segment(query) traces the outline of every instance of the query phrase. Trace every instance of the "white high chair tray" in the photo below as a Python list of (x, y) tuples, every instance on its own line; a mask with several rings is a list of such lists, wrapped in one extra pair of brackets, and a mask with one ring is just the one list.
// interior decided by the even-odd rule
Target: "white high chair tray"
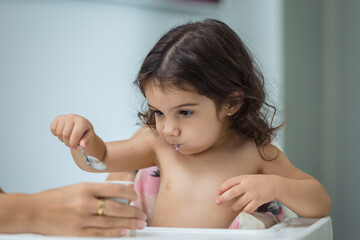
[[(136, 233), (136, 237), (126, 237), (120, 239), (137, 239), (141, 240), (164, 239), (178, 240), (217, 239), (231, 240), (240, 239), (264, 239), (271, 240), (275, 239), (279, 240), (286, 239), (303, 240), (301, 239), (312, 240), (329, 240), (333, 239), (332, 223), (330, 217), (320, 218), (322, 219), (300, 218), (290, 218), (268, 229), (263, 230), (213, 229), (185, 228), (173, 228), (147, 227), (142, 230), (138, 230)], [(0, 234), (0, 239), (15, 240), (37, 239), (46, 240), (69, 240), (92, 239), (110, 239), (108, 238), (74, 237), (45, 236), (33, 234)]]

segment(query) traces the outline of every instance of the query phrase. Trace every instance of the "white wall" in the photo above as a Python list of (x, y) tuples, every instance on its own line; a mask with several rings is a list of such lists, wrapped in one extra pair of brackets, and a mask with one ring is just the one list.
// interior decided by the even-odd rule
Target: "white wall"
[[(137, 112), (142, 101), (132, 83), (143, 59), (160, 35), (175, 25), (183, 23), (190, 19), (200, 19), (204, 17), (215, 17), (223, 20), (235, 29), (249, 45), (263, 66), (266, 74), (274, 84), (281, 88), (281, 1), (222, 1), (220, 5), (203, 7), (197, 5), (164, 5), (160, 2), (153, 7), (152, 1), (94, 1), (89, 1), (1, 0), (0, 5), (0, 151), (0, 185), (6, 192), (33, 192), (82, 181), (103, 180), (107, 175), (86, 173), (78, 169), (71, 158), (69, 151), (57, 138), (53, 137), (49, 129), (51, 121), (59, 114), (76, 113), (87, 117), (93, 124), (97, 133), (106, 141), (128, 138), (137, 128)], [(279, 92), (274, 93), (280, 99)]]

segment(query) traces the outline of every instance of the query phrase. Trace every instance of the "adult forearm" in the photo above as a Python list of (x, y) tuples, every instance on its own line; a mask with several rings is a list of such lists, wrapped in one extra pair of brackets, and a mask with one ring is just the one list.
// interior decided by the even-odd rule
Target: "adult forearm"
[(32, 213), (31, 204), (31, 195), (27, 194), (7, 194), (3, 193), (5, 194), (0, 194), (0, 203), (1, 207), (0, 216), (0, 233), (21, 233), (30, 232), (32, 219), (31, 218), (31, 211)]
[(293, 211), (300, 216), (305, 217), (323, 217), (328, 215), (330, 211), (331, 205), (331, 200), (323, 186), (315, 179), (292, 179), (279, 176), (275, 176), (276, 191), (275, 192), (276, 200), (289, 208)]

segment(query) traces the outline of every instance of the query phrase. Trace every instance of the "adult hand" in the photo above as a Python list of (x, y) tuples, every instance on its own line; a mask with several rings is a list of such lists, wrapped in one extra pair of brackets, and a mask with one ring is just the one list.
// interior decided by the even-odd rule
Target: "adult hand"
[(230, 211), (235, 212), (242, 211), (248, 213), (252, 213), (260, 206), (275, 199), (275, 188), (272, 179), (275, 176), (271, 175), (256, 174), (254, 175), (244, 175), (231, 178), (227, 180), (220, 186), (219, 193), (220, 197), (215, 202), (219, 205), (232, 199), (237, 198), (237, 199), (232, 205)]
[[(27, 232), (49, 235), (88, 236), (99, 236), (110, 237), (123, 236), (127, 234), (128, 229), (142, 229), (144, 226), (145, 214), (139, 209), (129, 205), (105, 199), (103, 198), (112, 198), (116, 197), (131, 200), (135, 200), (137, 196), (132, 187), (120, 184), (102, 183), (80, 183), (56, 189), (49, 190), (34, 194), (24, 195), (19, 200), (11, 199), (12, 212), (9, 216), (16, 220), (16, 216), (20, 216), (17, 220), (22, 220), (14, 223), (9, 222), (0, 232), (14, 233)], [(104, 199), (103, 214), (98, 216), (99, 202), (100, 199)], [(17, 194), (0, 194), (9, 197)], [(14, 205), (17, 200), (18, 209)]]

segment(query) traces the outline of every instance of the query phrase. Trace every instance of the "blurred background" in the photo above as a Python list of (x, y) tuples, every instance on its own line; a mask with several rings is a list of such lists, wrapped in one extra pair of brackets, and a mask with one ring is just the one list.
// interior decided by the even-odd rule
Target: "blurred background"
[(360, 86), (359, 43), (360, 1), (342, 0), (304, 0), (229, 0), (207, 1), (151, 0), (0, 0), (0, 186), (7, 192), (19, 192), (32, 193), (77, 182), (103, 180), (108, 175), (86, 173), (77, 168), (70, 155), (69, 151), (50, 131), (50, 123), (59, 114), (77, 113), (84, 116), (92, 122), (98, 135), (107, 141), (129, 138), (137, 129), (137, 114), (144, 100), (132, 83), (145, 56), (162, 34), (174, 26), (193, 20), (215, 18), (223, 21), (235, 30), (252, 51), (265, 75), (270, 100), (281, 110), (281, 115), (287, 122), (286, 127), (279, 133), (278, 140), (294, 165), (317, 178), (324, 184), (332, 199), (332, 217), (335, 239), (352, 239), (357, 237), (356, 224), (360, 212), (358, 206), (360, 199), (360, 162), (358, 157), (357, 138), (360, 134)]

